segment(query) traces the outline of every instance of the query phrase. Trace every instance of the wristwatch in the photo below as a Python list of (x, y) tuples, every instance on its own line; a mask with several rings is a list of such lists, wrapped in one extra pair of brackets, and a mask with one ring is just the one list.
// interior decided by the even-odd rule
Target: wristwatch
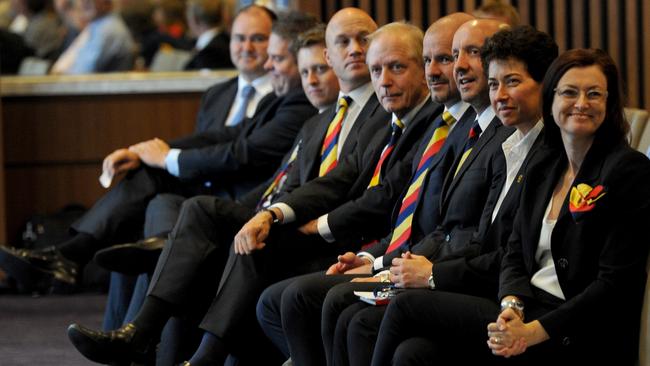
[(276, 213), (271, 209), (265, 208), (267, 209), (263, 209), (262, 212), (268, 212), (272, 217), (272, 225), (274, 225), (280, 223), (280, 221)]
[(428, 279), (428, 285), (429, 289), (434, 290), (436, 287), (433, 276), (433, 272)]
[(501, 311), (503, 311), (508, 308), (510, 308), (514, 310), (521, 319), (523, 322), (524, 318), (524, 303), (520, 300), (515, 298), (511, 298), (507, 300), (503, 300), (501, 303)]

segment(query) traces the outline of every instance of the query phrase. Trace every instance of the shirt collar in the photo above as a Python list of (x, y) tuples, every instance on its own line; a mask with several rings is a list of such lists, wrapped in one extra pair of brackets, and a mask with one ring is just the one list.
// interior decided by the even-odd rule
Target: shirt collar
[(271, 93), (273, 90), (271, 82), (271, 78), (268, 73), (255, 79), (250, 83), (244, 79), (240, 74), (238, 77), (238, 94), (240, 94), (243, 89), (246, 85), (251, 85), (255, 88), (256, 94), (262, 96)]
[(496, 115), (492, 107), (488, 106), (478, 117), (478, 122), (481, 129), (481, 131), (485, 131), (491, 122), (495, 117)]
[(213, 28), (204, 32), (198, 37), (196, 42), (195, 47), (198, 50), (203, 50), (212, 40), (218, 33), (218, 29), (217, 28)]
[(465, 113), (470, 106), (470, 104), (461, 100), (456, 103), (450, 107), (448, 109), (445, 105), (445, 111), (447, 111), (453, 116), (456, 121), (459, 121)]
[(374, 91), (370, 82), (369, 82), (353, 90), (346, 94), (340, 91), (339, 94), (339, 99), (346, 95), (350, 97), (356, 105), (364, 107), (372, 95)]
[[(405, 125), (404, 129), (406, 129), (411, 121), (414, 119), (417, 114), (422, 108), (427, 101), (429, 100), (430, 96), (428, 93), (425, 99), (409, 111), (404, 117), (400, 118), (400, 121)], [(392, 112), (391, 124), (396, 120), (399, 118), (393, 113)]]
[(510, 153), (516, 154), (518, 156), (525, 156), (528, 152), (539, 135), (543, 127), (543, 123), (541, 119), (525, 134), (517, 130), (506, 139), (502, 144), (502, 148), (506, 156)]

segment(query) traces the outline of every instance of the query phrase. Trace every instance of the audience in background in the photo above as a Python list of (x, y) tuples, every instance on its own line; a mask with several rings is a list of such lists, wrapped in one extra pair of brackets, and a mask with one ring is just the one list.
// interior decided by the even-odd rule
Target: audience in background
[(96, 72), (104, 72), (129, 70), (133, 68), (135, 45), (133, 39), (127, 27), (121, 17), (113, 12), (113, 4), (111, 0), (79, 0), (81, 8), (81, 19), (89, 23), (73, 42), (69, 48), (61, 55), (52, 68), (51, 73), (56, 74), (80, 74)]
[(222, 25), (225, 11), (227, 11), (226, 6), (226, 1), (222, 0), (187, 0), (187, 22), (190, 32), (196, 39), (193, 58), (183, 67), (187, 70), (199, 69), (232, 68), (228, 52), (229, 37)]

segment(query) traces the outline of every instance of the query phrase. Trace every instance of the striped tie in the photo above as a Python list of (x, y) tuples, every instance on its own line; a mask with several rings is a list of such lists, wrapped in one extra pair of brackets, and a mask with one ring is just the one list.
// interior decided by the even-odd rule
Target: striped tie
[(292, 151), (290, 156), (286, 163), (278, 170), (275, 177), (269, 186), (265, 191), (257, 205), (257, 210), (260, 210), (269, 206), (274, 198), (281, 189), (286, 179), (288, 173), (291, 169), (296, 159), (302, 143), (301, 139), (296, 145)]
[(368, 188), (374, 187), (379, 184), (381, 170), (383, 166), (384, 162), (390, 155), (403, 131), (404, 125), (402, 121), (397, 118), (392, 124), (392, 133), (389, 140), (388, 144), (383, 149), (379, 160), (377, 164)]
[(411, 183), (403, 200), (400, 209), (391, 238), (390, 244), (386, 252), (386, 254), (402, 246), (408, 242), (411, 232), (413, 216), (421, 191), (422, 185), (435, 155), (443, 146), (448, 134), (451, 125), (456, 121), (452, 115), (446, 110), (440, 119), (426, 148), (419, 162), (416, 172), (412, 178)]
[(470, 154), (478, 139), (482, 131), (477, 119), (475, 123), (469, 132), (468, 139), (464, 148), (461, 158), (454, 174), (454, 178), (457, 175), (466, 159)]
[(321, 162), (319, 172), (319, 177), (323, 176), (333, 169), (337, 165), (338, 159), (337, 157), (338, 153), (338, 141), (340, 132), (342, 127), (342, 123), (348, 107), (351, 101), (350, 97), (346, 96), (339, 99), (338, 104), (338, 110), (333, 120), (330, 122), (321, 151)]

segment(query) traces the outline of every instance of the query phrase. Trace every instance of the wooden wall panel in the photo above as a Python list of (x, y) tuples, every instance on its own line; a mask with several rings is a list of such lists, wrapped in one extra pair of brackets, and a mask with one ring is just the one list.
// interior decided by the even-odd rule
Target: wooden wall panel
[[(650, 64), (650, 0), (525, 0), (505, 1), (518, 5), (522, 24), (529, 24), (552, 35), (562, 51), (571, 48), (589, 47), (605, 49), (617, 63), (625, 79), (626, 91), (630, 107), (650, 109), (650, 70), (644, 70), (645, 65)], [(461, 10), (471, 12), (485, 0), (363, 0), (358, 2), (359, 7), (370, 13), (380, 25), (403, 18), (410, 19), (412, 23), (425, 29), (440, 16)], [(297, 8), (308, 7), (312, 0), (296, 0)], [(323, 0), (333, 13), (337, 0)]]
[(11, 214), (6, 216), (6, 237), (13, 242), (27, 217), (35, 213), (51, 213), (70, 203), (79, 203), (89, 207), (105, 192), (98, 183), (103, 158), (114, 149), (155, 137), (167, 140), (186, 135), (193, 131), (201, 93), (181, 93), (174, 94), (24, 97), (9, 97), (2, 100), (2, 124), (4, 164), (6, 195), (4, 208)]

